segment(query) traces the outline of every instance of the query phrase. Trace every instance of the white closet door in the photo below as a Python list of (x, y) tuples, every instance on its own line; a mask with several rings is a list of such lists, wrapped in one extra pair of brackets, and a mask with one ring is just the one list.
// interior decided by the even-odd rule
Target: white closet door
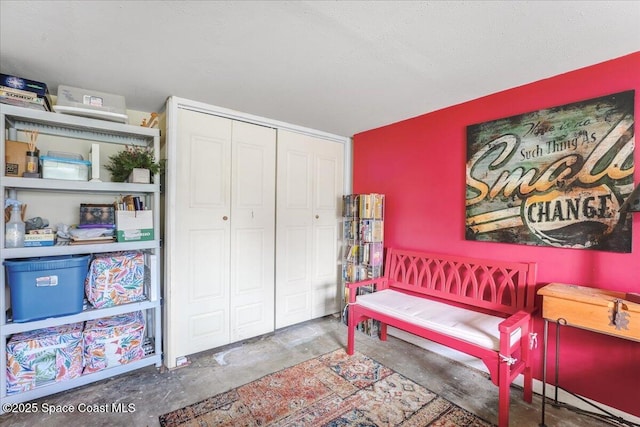
[(340, 310), (340, 273), (338, 268), (340, 235), (339, 230), (341, 215), (343, 188), (343, 144), (324, 140), (317, 140), (313, 145), (315, 154), (314, 163), (313, 198), (313, 239), (311, 284), (312, 290), (312, 306), (311, 317), (315, 318), (334, 313)]
[(232, 127), (232, 175), (231, 210), (230, 221), (231, 225), (230, 310), (231, 343), (236, 341), (274, 331), (275, 194), (276, 166), (276, 133), (275, 129), (234, 120)]
[(169, 337), (168, 366), (174, 366), (175, 358), (229, 343), (229, 321), (230, 203), (230, 169), (232, 120), (182, 109), (178, 109), (177, 146), (175, 150), (175, 206), (170, 207), (175, 228), (171, 251), (172, 257), (168, 296), (170, 306), (168, 324), (171, 331)]
[(285, 130), (278, 130), (277, 215), (276, 242), (276, 329), (338, 311), (338, 287), (340, 282), (338, 268), (338, 230), (340, 214), (339, 209), (343, 185), (343, 144)]
[(276, 260), (276, 328), (282, 327), (308, 320), (311, 312), (311, 265), (312, 233), (311, 225), (312, 211), (312, 200), (313, 154), (310, 149), (310, 143), (299, 139), (299, 135), (288, 131), (278, 130), (277, 155), (277, 193)]

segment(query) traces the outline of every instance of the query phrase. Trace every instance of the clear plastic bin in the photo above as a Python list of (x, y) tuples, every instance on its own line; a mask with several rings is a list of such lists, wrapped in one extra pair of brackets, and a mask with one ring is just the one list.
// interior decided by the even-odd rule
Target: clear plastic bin
[(42, 173), (42, 178), (53, 179), (87, 181), (89, 176), (89, 170), (92, 162), (70, 158), (43, 156), (40, 157)]

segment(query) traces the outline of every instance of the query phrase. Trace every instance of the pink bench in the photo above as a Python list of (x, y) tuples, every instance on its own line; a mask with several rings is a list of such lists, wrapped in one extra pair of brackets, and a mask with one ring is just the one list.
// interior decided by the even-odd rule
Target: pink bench
[[(347, 284), (349, 291), (348, 320), (348, 354), (354, 354), (355, 330), (358, 323), (369, 318), (380, 321), (380, 340), (387, 339), (387, 324), (481, 359), (488, 368), (492, 382), (499, 387), (499, 427), (507, 427), (509, 423), (509, 401), (510, 385), (519, 374), (524, 375), (524, 401), (532, 403), (532, 376), (530, 363), (530, 349), (535, 345), (535, 334), (531, 333), (534, 304), (536, 268), (535, 263), (502, 262), (389, 248), (387, 252), (384, 277)], [(357, 287), (375, 285), (376, 292), (356, 296)]]

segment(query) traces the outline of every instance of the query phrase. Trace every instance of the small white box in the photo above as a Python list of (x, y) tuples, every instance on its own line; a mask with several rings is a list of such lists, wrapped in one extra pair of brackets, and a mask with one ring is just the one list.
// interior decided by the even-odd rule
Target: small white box
[(153, 217), (153, 211), (149, 210), (131, 211), (121, 210), (116, 212), (116, 236), (118, 242), (139, 241), (143, 241), (154, 240)]
[(68, 158), (62, 158), (46, 156), (41, 156), (40, 159), (42, 166), (42, 178), (49, 179), (75, 180), (82, 181), (87, 181), (91, 162), (87, 161)]
[(56, 112), (119, 122), (124, 123), (128, 123), (128, 117), (126, 113), (126, 108), (125, 99), (123, 96), (79, 88), (59, 84), (56, 104), (53, 108)]

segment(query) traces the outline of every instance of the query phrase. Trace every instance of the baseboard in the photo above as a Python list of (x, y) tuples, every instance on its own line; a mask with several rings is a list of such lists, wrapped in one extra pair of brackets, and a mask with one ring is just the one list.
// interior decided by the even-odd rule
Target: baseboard
[[(388, 327), (388, 334), (445, 357), (456, 361), (474, 369), (489, 373), (484, 363), (479, 359), (461, 352), (392, 327)], [(558, 402), (583, 410), (593, 412), (598, 411), (592, 406), (579, 399), (584, 399), (594, 404), (613, 415), (640, 425), (640, 418), (608, 406), (604, 404), (581, 396), (578, 398), (561, 389), (558, 389)], [(532, 386), (534, 392), (542, 396), (543, 382), (534, 378)], [(547, 398), (555, 399), (555, 388), (551, 385), (547, 383), (546, 392)], [(514, 384), (521, 387), (523, 386), (523, 378), (520, 374), (514, 381)]]

